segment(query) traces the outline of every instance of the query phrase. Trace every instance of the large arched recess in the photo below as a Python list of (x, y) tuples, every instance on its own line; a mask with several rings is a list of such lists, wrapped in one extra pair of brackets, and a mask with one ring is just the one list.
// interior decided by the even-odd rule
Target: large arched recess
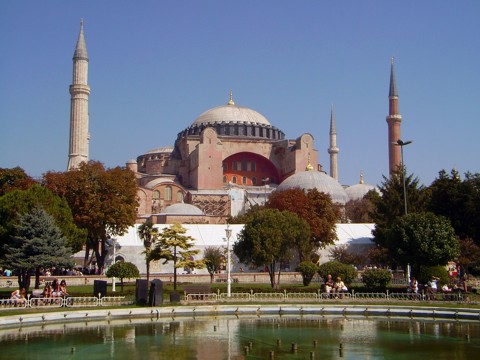
[(232, 155), (223, 160), (223, 183), (234, 183), (247, 186), (262, 186), (266, 184), (278, 184), (280, 180), (279, 172), (272, 162), (268, 159), (258, 154), (247, 152), (241, 152)]

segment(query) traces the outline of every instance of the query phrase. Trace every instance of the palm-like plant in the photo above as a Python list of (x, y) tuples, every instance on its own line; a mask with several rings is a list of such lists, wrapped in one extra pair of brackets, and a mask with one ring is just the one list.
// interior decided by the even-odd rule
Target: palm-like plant
[(149, 282), (150, 272), (150, 262), (155, 259), (152, 256), (152, 246), (156, 240), (158, 236), (158, 229), (154, 227), (154, 224), (149, 220), (144, 223), (140, 225), (138, 229), (138, 233), (143, 242), (145, 249), (143, 253), (145, 254), (146, 267), (147, 277), (147, 283)]

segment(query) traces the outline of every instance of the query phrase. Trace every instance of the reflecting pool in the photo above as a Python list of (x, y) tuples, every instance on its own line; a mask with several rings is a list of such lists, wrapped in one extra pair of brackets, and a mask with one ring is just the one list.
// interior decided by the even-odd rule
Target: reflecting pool
[(86, 359), (90, 360), (101, 359), (250, 359), (290, 359), (410, 359), (414, 356), (419, 359), (476, 359), (480, 350), (480, 322), (444, 321), (354, 317), (314, 316), (285, 316), (263, 317), (203, 317), (192, 319), (181, 318), (139, 319), (57, 324), (11, 329), (0, 329), (0, 359)]

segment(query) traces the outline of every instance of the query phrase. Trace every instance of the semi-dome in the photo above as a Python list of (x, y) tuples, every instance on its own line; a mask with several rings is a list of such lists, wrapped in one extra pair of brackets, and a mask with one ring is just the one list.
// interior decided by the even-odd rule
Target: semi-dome
[(208, 110), (199, 116), (191, 125), (212, 124), (225, 122), (228, 123), (232, 122), (235, 123), (247, 123), (256, 124), (271, 125), (265, 117), (256, 111), (246, 107), (235, 105), (232, 96), (232, 91), (230, 94), (230, 99), (227, 105), (219, 106)]
[(377, 187), (373, 185), (369, 184), (365, 184), (364, 181), (363, 174), (361, 174), (360, 177), (360, 182), (357, 184), (347, 187), (345, 190), (348, 196), (348, 200), (350, 201), (355, 200), (361, 200), (369, 191), (374, 190), (378, 192), (376, 193), (380, 193)]
[(178, 203), (166, 207), (161, 213), (162, 214), (173, 215), (204, 215), (203, 211), (197, 207), (193, 205), (184, 203)]
[(276, 191), (281, 191), (289, 189), (298, 188), (308, 190), (316, 188), (319, 191), (330, 195), (334, 203), (338, 203), (344, 205), (348, 200), (348, 196), (344, 188), (334, 179), (326, 174), (325, 173), (313, 170), (310, 170), (297, 173), (287, 178), (278, 186)]

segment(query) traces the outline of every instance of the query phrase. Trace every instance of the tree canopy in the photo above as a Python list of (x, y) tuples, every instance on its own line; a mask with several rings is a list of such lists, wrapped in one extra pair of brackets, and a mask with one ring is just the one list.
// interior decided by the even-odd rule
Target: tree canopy
[(16, 235), (12, 237), (11, 241), (3, 247), (5, 253), (2, 263), (3, 265), (15, 270), (18, 276), (18, 280), (20, 287), (28, 291), (30, 284), (30, 278), (32, 271), (42, 267), (72, 267), (74, 264), (71, 249), (66, 247), (66, 239), (62, 234), (60, 230), (55, 224), (53, 217), (40, 207), (34, 207), (31, 211), (20, 216), (18, 225), (16, 225)]
[(305, 251), (303, 244), (310, 244), (310, 230), (308, 224), (297, 215), (288, 211), (281, 211), (277, 209), (259, 209), (249, 214), (244, 229), (238, 234), (238, 240), (233, 247), (234, 252), (241, 262), (258, 266), (263, 266), (267, 268), (269, 273), (272, 287), (275, 287), (275, 273), (277, 264), (281, 262), (290, 260), (292, 256), (292, 249), (296, 249), (299, 251)]
[(21, 167), (17, 167), (13, 168), (0, 168), (0, 196), (14, 190), (26, 190), (31, 186), (36, 183)]
[(110, 278), (115, 277), (120, 278), (121, 284), (121, 289), (123, 293), (124, 282), (122, 281), (125, 279), (131, 279), (140, 277), (139, 271), (136, 265), (130, 262), (118, 261), (109, 267), (105, 275)]
[(85, 243), (86, 237), (86, 232), (75, 225), (70, 208), (66, 200), (54, 194), (46, 188), (38, 184), (34, 184), (25, 190), (13, 190), (0, 197), (0, 240), (2, 244), (6, 244), (11, 237), (15, 235), (15, 226), (18, 222), (19, 216), (30, 212), (36, 207), (41, 207), (54, 218), (55, 223), (67, 239), (66, 245), (72, 249), (72, 252), (80, 251)]
[(386, 232), (384, 237), (381, 241), (377, 238), (374, 240), (387, 249), (392, 257), (399, 263), (405, 267), (409, 262), (413, 267), (417, 267), (421, 265), (429, 266), (442, 265), (446, 265), (448, 261), (456, 259), (459, 255), (460, 246), (454, 231), (448, 219), (428, 212), (426, 213), (413, 213), (397, 218)]
[(92, 161), (88, 163), (82, 163), (78, 169), (65, 172), (50, 172), (45, 174), (43, 179), (44, 185), (56, 194), (65, 198), (71, 208), (74, 220), (77, 226), (87, 230), (88, 236), (86, 256), (88, 256), (90, 249), (94, 251), (99, 269), (103, 269), (107, 252), (106, 243), (107, 238), (124, 234), (130, 226), (134, 224), (136, 218), (137, 200), (137, 187), (134, 173), (127, 169), (119, 167), (107, 169), (99, 162)]
[(480, 246), (480, 174), (467, 174), (465, 180), (462, 181), (459, 174), (456, 170), (452, 170), (449, 176), (445, 170), (441, 170), (439, 174), (438, 178), (434, 180), (428, 189), (429, 193), (429, 200), (427, 204), (427, 209), (435, 214), (444, 216), (450, 219), (451, 223), (454, 228), (456, 233), (460, 239), (471, 238)]
[(316, 189), (311, 189), (307, 191), (297, 188), (272, 193), (269, 198), (266, 207), (271, 209), (286, 210), (297, 215), (308, 223), (311, 234), (310, 238), (311, 242), (309, 247), (299, 251), (300, 261), (309, 259), (310, 253), (317, 248), (324, 248), (325, 246), (333, 244), (336, 239), (336, 223), (340, 216), (340, 211), (332, 202), (331, 197), (327, 194), (320, 192)]

